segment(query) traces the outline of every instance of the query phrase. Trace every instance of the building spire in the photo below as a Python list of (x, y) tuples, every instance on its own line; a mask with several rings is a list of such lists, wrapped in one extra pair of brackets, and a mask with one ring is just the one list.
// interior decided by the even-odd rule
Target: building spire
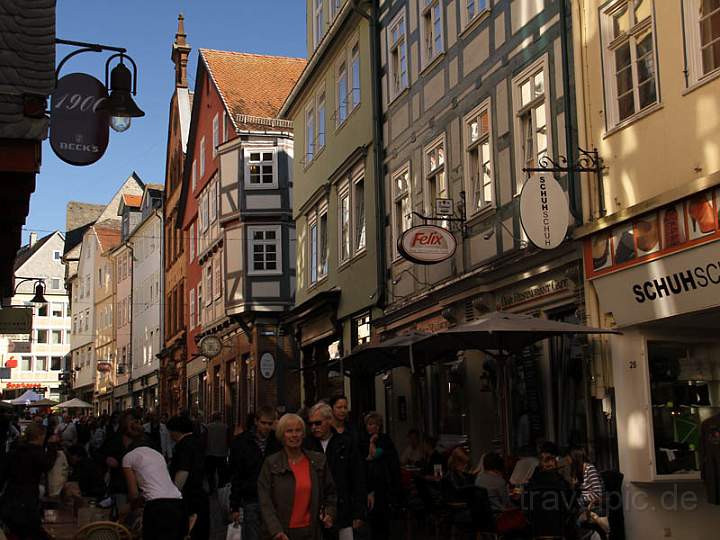
[(187, 66), (188, 58), (191, 48), (187, 42), (184, 26), (184, 17), (181, 12), (178, 16), (178, 26), (173, 45), (171, 58), (175, 65), (176, 87), (184, 88), (188, 88), (187, 75)]

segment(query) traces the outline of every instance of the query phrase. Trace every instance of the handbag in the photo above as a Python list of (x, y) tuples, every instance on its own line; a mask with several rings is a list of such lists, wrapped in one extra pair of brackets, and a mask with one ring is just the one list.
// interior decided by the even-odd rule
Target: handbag
[(525, 529), (529, 524), (529, 523), (525, 515), (521, 509), (517, 508), (518, 509), (511, 509), (505, 510), (496, 518), (496, 531), (500, 534), (504, 534)]

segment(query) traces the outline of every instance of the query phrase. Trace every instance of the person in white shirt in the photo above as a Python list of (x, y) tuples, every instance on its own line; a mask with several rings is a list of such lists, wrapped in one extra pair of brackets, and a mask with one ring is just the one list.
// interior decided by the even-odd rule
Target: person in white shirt
[(62, 446), (68, 448), (77, 444), (77, 428), (72, 418), (66, 413), (63, 417), (63, 421), (57, 426), (56, 434), (60, 437)]
[(124, 444), (128, 451), (122, 459), (122, 466), (128, 489), (128, 497), (134, 507), (144, 504), (143, 519), (143, 540), (181, 540), (186, 536), (188, 523), (183, 504), (181, 493), (173, 482), (168, 471), (165, 459), (160, 453), (144, 444), (145, 434), (142, 422), (130, 411), (121, 418), (120, 427)]

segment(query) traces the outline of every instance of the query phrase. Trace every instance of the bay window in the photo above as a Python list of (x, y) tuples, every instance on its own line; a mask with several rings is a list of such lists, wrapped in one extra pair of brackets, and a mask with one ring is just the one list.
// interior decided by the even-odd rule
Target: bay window
[(250, 226), (248, 229), (248, 245), (249, 275), (259, 275), (278, 274), (282, 273), (281, 254), (281, 226)]

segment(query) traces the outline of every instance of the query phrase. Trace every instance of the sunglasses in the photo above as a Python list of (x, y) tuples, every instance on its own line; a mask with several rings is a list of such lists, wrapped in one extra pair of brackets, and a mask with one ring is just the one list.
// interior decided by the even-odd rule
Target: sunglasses
[(308, 424), (312, 427), (314, 427), (322, 425), (323, 421), (309, 421)]

